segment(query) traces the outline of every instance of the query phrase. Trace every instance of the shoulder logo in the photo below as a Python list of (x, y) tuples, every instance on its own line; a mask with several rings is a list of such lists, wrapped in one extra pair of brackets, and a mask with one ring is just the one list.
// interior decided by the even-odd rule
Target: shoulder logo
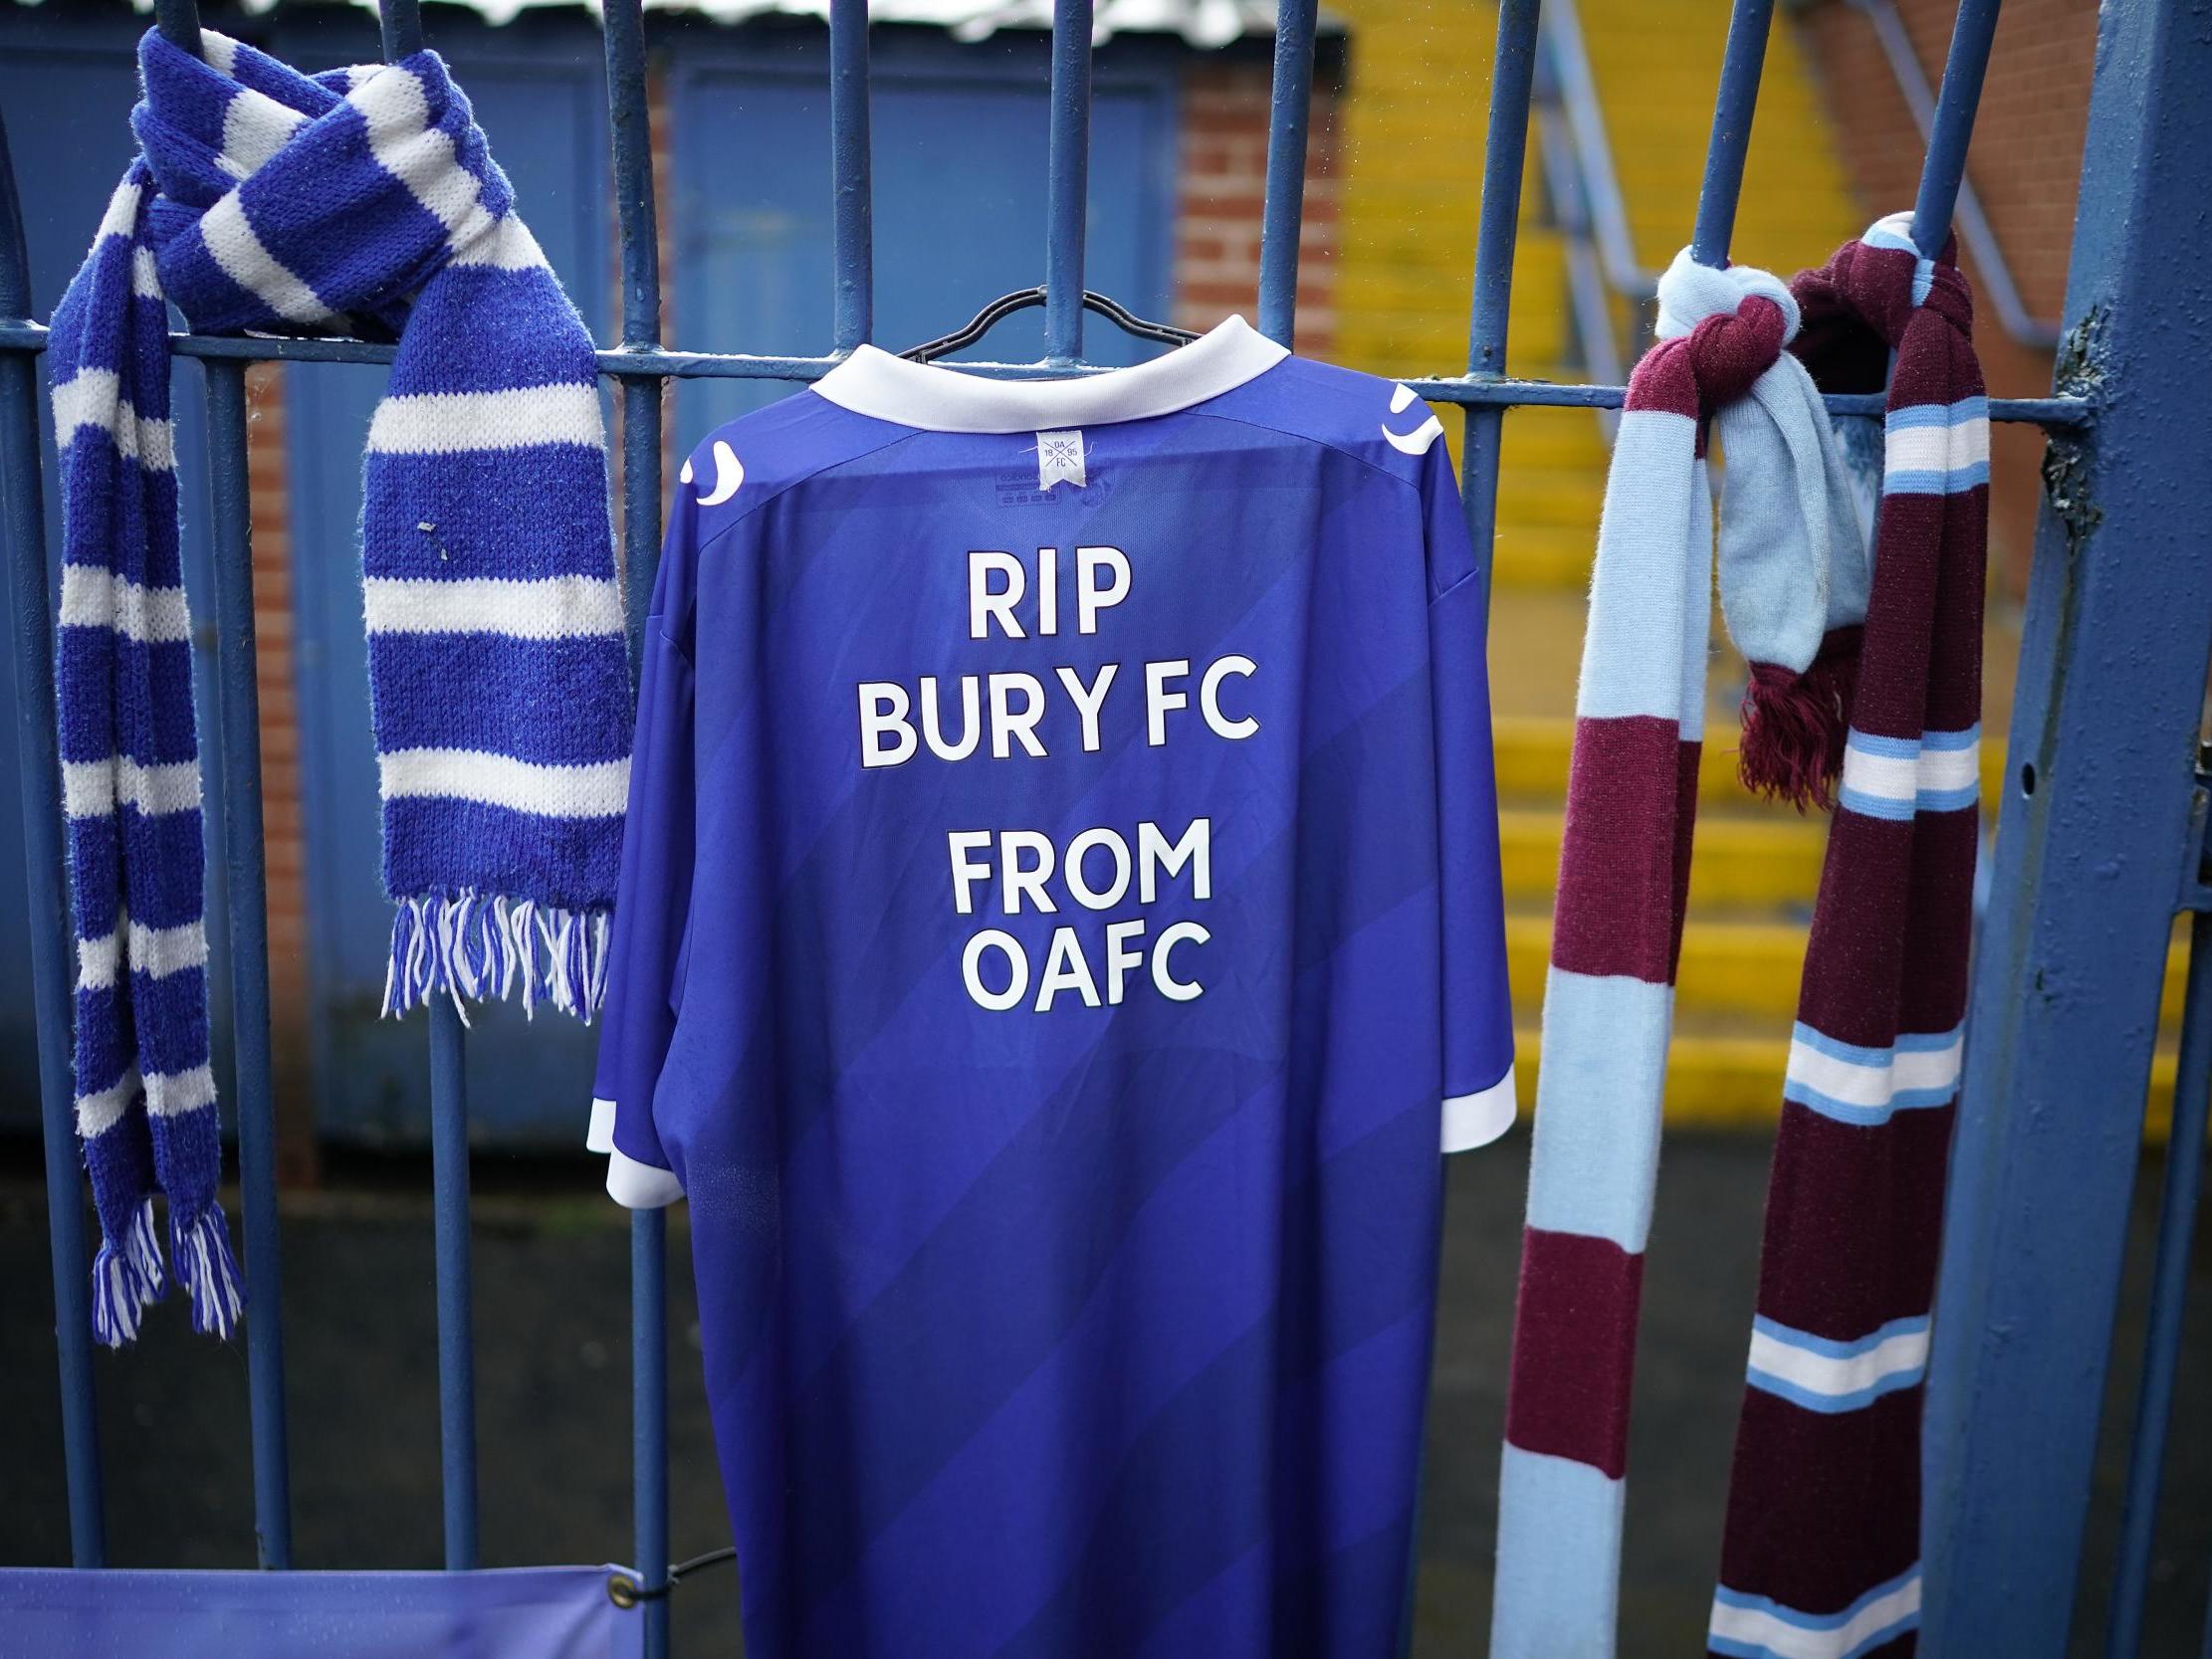
[[(717, 474), (712, 489), (697, 496), (696, 505), (703, 507), (719, 506), (731, 500), (742, 485), (745, 474), (743, 465), (727, 442), (717, 439), (711, 446)], [(680, 469), (679, 478), (684, 485), (694, 484), (694, 468), (688, 457)]]
[[(1442, 425), (1433, 411), (1423, 423), (1410, 432), (1395, 431), (1387, 421), (1381, 427), (1382, 436), (1396, 449), (1408, 455), (1424, 455), (1442, 434)], [(1390, 405), (1392, 415), (1400, 414), (1417, 401), (1416, 393), (1402, 383), (1395, 386)]]

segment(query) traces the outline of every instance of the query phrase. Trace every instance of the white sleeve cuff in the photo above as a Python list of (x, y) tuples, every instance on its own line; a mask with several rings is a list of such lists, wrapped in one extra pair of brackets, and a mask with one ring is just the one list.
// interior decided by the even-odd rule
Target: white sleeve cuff
[(672, 1171), (631, 1158), (618, 1149), (611, 1149), (609, 1155), (606, 1189), (614, 1200), (628, 1209), (665, 1208), (685, 1196), (681, 1184)]
[(591, 1103), (585, 1149), (592, 1152), (609, 1153), (614, 1152), (613, 1130), (616, 1113), (616, 1103), (610, 1099), (594, 1098)]
[(1487, 1088), (1474, 1093), (1447, 1098), (1442, 1101), (1442, 1150), (1446, 1154), (1480, 1147), (1500, 1138), (1516, 1122), (1517, 1104), (1514, 1069), (1510, 1064), (1502, 1078)]

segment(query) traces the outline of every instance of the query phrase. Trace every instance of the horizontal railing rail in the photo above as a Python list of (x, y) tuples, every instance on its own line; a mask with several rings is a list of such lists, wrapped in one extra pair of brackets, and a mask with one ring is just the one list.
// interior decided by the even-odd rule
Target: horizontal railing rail
[[(597, 352), (600, 373), (614, 380), (713, 379), (770, 380), (801, 384), (820, 378), (844, 360), (837, 354), (805, 357), (615, 348)], [(1626, 384), (1552, 381), (1464, 374), (1408, 376), (1404, 382), (1425, 400), (1465, 406), (1514, 405), (1618, 409), (1626, 396)], [(174, 355), (213, 360), (336, 362), (388, 365), (396, 348), (388, 343), (336, 338), (247, 338), (179, 333), (170, 338)], [(1990, 399), (1992, 420), (2057, 428), (2079, 427), (2093, 420), (2097, 400), (2086, 395), (2058, 394), (2050, 396)], [(988, 378), (1044, 379), (1112, 372), (1110, 363), (962, 361), (959, 370)], [(36, 353), (46, 350), (47, 329), (34, 321), (0, 322), (0, 350)], [(1882, 394), (1826, 394), (1825, 401), (1832, 414), (1880, 417), (1883, 406)]]

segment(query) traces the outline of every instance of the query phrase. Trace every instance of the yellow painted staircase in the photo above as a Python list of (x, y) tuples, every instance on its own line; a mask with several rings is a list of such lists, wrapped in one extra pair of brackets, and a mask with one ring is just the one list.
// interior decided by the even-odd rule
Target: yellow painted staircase
[[(1353, 30), (1351, 92), (1343, 107), (1343, 189), (1337, 295), (1339, 356), (1350, 365), (1394, 377), (1463, 368), (1495, 7), (1421, 0), (1329, 0)], [(1608, 458), (1600, 426), (1588, 411), (1522, 408), (1505, 416), (1489, 648), (1501, 802), (1510, 967), (1521, 1034), (1523, 1105), (1532, 1099), (1587, 580)], [(1667, 1093), (1669, 1123), (1720, 1127), (1764, 1124), (1774, 1119), (1827, 824), (1751, 800), (1735, 781), (1730, 684), (1738, 670), (1716, 668)], [(1581, 23), (1639, 261), (1656, 271), (1688, 239), (1729, 10), (1726, 0), (1579, 0)], [(1784, 273), (1821, 260), (1870, 217), (1851, 197), (1810, 68), (1787, 16), (1775, 20), (1734, 238), (1737, 258)], [(1508, 365), (1521, 376), (1574, 380), (1564, 244), (1546, 221), (1533, 144), (1516, 259)], [(1986, 639), (1985, 732), (2006, 731), (2017, 637), (2001, 619)], [(2153, 1071), (2150, 1132), (2162, 1138), (2173, 1080), (2172, 1048), (2183, 955), (2170, 956), (2163, 1015), (2168, 1041)], [(1994, 743), (1984, 753), (1985, 810), (1993, 815), (2004, 767)], [(1444, 427), (1456, 450), (1461, 422), (1446, 411)]]
[[(1343, 189), (1337, 300), (1339, 354), (1349, 365), (1392, 376), (1462, 368), (1496, 7), (1418, 0), (1330, 0), (1353, 29), (1350, 94), (1343, 106)], [(1521, 1033), (1523, 1103), (1532, 1095), (1587, 580), (1608, 456), (1598, 419), (1583, 410), (1516, 409), (1504, 419), (1490, 643), (1512, 981)], [(1669, 1122), (1728, 1127), (1774, 1118), (1827, 824), (1751, 800), (1736, 783), (1725, 665), (1717, 670), (1667, 1094)], [(1655, 272), (1687, 240), (1694, 213), (1729, 8), (1725, 0), (1579, 0), (1580, 19), (1639, 262)], [(1785, 273), (1819, 261), (1863, 225), (1797, 35), (1778, 17), (1767, 57), (1737, 225), (1737, 257)], [(1545, 214), (1533, 143), (1518, 245), (1508, 361), (1513, 373), (1534, 378), (1586, 379), (1572, 361), (1564, 244)], [(1993, 636), (1991, 664), (2009, 680), (2014, 644)], [(2004, 730), (2003, 687), (1993, 686), (1987, 729)], [(1461, 423), (1447, 412), (1444, 426), (1456, 445)]]

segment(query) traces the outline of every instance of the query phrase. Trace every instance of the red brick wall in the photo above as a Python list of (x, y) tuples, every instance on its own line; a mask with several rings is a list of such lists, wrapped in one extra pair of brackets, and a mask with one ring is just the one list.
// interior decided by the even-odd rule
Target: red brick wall
[(282, 364), (259, 363), (248, 369), (248, 449), (267, 892), (273, 1057), (279, 1137), (279, 1177), (290, 1185), (314, 1180), (317, 1164), (307, 1021), (310, 1005), (306, 859), (294, 650), (294, 614)]
[[(2061, 313), (2096, 45), (2097, 7), (2082, 0), (2013, 0), (2001, 14), (1967, 169), (2030, 313), (2053, 320)], [(1919, 135), (1866, 16), (1840, 0), (1824, 0), (1805, 11), (1804, 23), (1851, 173), (1870, 217), (1912, 204), (1923, 150)], [(2040, 497), (2041, 436), (2032, 428), (2007, 424), (1993, 435), (1992, 550), (2017, 589), (2027, 565)], [(1977, 316), (1977, 338), (1992, 391), (2000, 395), (2038, 395), (2050, 390), (2051, 357), (2009, 339), (1985, 300)], [(1951, 0), (1896, 0), (1930, 85), (1939, 82), (1955, 7)]]
[[(1174, 276), (1176, 321), (1187, 327), (1205, 329), (1234, 311), (1254, 321), (1264, 201), (1270, 71), (1263, 60), (1196, 64), (1184, 78), (1179, 164), (1180, 179)], [(1317, 77), (1310, 128), (1298, 291), (1297, 349), (1307, 355), (1327, 356), (1335, 341), (1334, 270), (1339, 208), (1338, 94)]]

